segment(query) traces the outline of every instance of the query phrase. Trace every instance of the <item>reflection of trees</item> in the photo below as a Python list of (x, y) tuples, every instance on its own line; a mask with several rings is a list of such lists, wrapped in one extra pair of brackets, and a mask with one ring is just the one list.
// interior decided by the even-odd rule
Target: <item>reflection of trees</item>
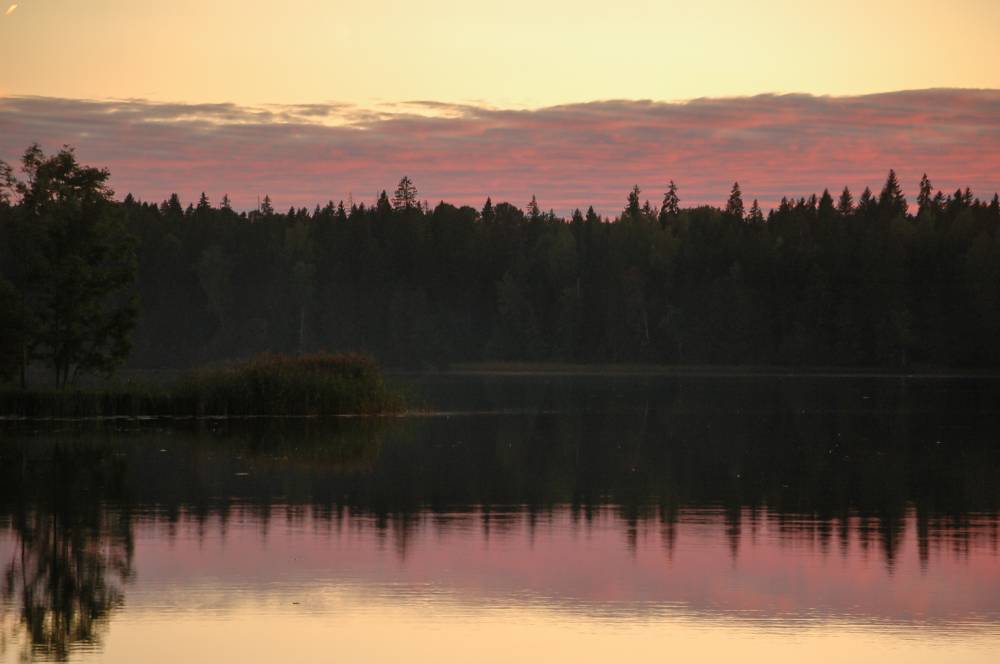
[[(10, 559), (3, 561), (2, 604), (4, 612), (11, 612), (25, 637), (23, 659), (40, 658), (61, 661), (68, 659), (73, 649), (91, 647), (99, 643), (112, 611), (123, 604), (122, 585), (131, 579), (133, 548), (132, 525), (127, 511), (109, 509), (104, 502), (118, 494), (121, 470), (116, 458), (103, 450), (86, 446), (69, 450), (57, 445), (42, 452), (23, 450), (14, 462), (0, 471), (0, 481), (21, 489), (2, 507), (8, 507), (10, 531), (16, 538)], [(2, 623), (10, 622), (5, 614)]]
[(97, 527), (65, 520), (65, 515), (32, 512), (19, 518), (15, 524), (20, 546), (6, 566), (3, 587), (4, 602), (16, 605), (33, 655), (64, 662), (74, 646), (98, 644), (111, 611), (123, 603), (121, 587), (132, 575), (132, 544), (130, 528), (124, 518), (107, 515)]

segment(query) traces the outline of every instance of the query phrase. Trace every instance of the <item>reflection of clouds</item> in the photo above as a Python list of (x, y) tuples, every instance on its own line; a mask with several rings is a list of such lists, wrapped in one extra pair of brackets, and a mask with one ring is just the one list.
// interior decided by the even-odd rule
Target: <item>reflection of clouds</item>
[[(735, 554), (729, 526), (733, 517), (715, 509), (683, 510), (671, 517), (655, 513), (632, 524), (613, 509), (602, 509), (586, 518), (565, 507), (534, 514), (524, 511), (402, 515), (383, 518), (309, 508), (292, 519), (280, 506), (271, 512), (265, 536), (260, 515), (239, 509), (228, 515), (224, 536), (218, 516), (204, 524), (184, 515), (171, 532), (158, 520), (136, 526), (137, 566), (143, 583), (130, 592), (130, 606), (196, 599), (195, 605), (231, 608), (266, 593), (299, 598), (311, 588), (356, 588), (365, 595), (420, 602), (435, 596), (477, 605), (545, 606), (561, 612), (614, 616), (672, 614), (787, 624), (879, 621), (887, 624), (968, 625), (995, 626), (1000, 618), (1000, 565), (996, 564), (996, 516), (972, 516), (960, 527), (943, 519), (921, 524), (915, 512), (905, 516), (888, 565), (885, 537), (878, 526), (856, 516), (849, 517), (842, 532), (837, 519), (825, 520), (743, 509)], [(625, 531), (636, 528), (634, 541)]]
[(157, 201), (175, 189), (189, 200), (202, 191), (230, 193), (237, 205), (247, 206), (266, 190), (279, 205), (307, 204), (390, 186), (405, 171), (431, 196), (479, 206), (486, 195), (519, 203), (536, 191), (543, 206), (563, 210), (593, 204), (611, 214), (621, 207), (625, 192), (637, 181), (651, 199), (658, 199), (668, 178), (679, 182), (684, 203), (721, 203), (734, 179), (739, 179), (747, 195), (772, 204), (783, 195), (806, 195), (824, 188), (879, 186), (889, 168), (894, 166), (912, 190), (924, 170), (944, 189), (968, 185), (984, 197), (1000, 186), (1000, 90), (923, 90), (850, 97), (771, 95), (734, 99), (698, 99), (683, 103), (614, 100), (523, 110), (416, 101), (365, 108), (339, 103), (245, 107), (232, 104), (176, 104), (131, 100), (103, 101), (10, 97), (0, 99), (0, 157), (11, 161), (34, 139), (51, 148), (67, 142), (78, 147), (85, 162), (110, 166), (116, 189)]

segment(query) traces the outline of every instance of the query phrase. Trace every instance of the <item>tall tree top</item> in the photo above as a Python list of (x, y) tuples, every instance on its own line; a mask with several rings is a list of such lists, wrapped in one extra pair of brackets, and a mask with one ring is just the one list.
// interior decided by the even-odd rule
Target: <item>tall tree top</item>
[(679, 205), (679, 199), (675, 182), (672, 179), (669, 183), (667, 192), (664, 195), (659, 215), (659, 221), (664, 225), (668, 224), (670, 220), (674, 218), (678, 215), (680, 210)]
[(849, 215), (853, 212), (854, 205), (853, 198), (849, 188), (845, 186), (839, 198), (837, 206), (837, 210), (840, 215), (845, 217)]
[(641, 190), (638, 185), (634, 185), (628, 196), (627, 203), (625, 210), (625, 215), (633, 219), (638, 219), (641, 210), (640, 197)]
[(878, 203), (881, 213), (885, 216), (890, 216), (905, 215), (908, 209), (908, 205), (900, 184), (894, 170), (890, 169), (887, 179), (878, 199)]
[(742, 220), (744, 216), (744, 206), (742, 198), (742, 194), (738, 182), (734, 182), (725, 210), (726, 214), (736, 218)]
[(417, 209), (419, 205), (417, 200), (418, 192), (412, 181), (408, 176), (404, 176), (399, 182), (392, 199), (392, 205), (395, 210), (406, 210)]
[(531, 220), (536, 221), (541, 218), (541, 211), (535, 195), (532, 195), (531, 201), (529, 202), (527, 210), (529, 216)]

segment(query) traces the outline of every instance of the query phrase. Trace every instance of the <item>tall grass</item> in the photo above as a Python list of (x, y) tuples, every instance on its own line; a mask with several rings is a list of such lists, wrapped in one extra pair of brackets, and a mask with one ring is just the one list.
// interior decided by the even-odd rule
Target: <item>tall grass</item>
[(184, 374), (173, 386), (153, 388), (129, 385), (94, 390), (0, 391), (0, 415), (24, 418), (125, 417), (218, 417), (297, 416), (394, 413), (404, 409), (405, 401), (400, 392), (387, 386), (376, 362), (367, 355), (319, 353), (300, 356), (265, 354), (247, 360), (196, 369)]

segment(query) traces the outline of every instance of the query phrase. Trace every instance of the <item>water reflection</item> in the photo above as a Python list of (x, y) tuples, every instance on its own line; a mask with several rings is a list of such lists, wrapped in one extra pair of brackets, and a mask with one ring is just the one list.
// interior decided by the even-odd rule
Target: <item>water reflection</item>
[[(669, 630), (675, 639), (696, 639), (687, 629), (718, 629), (735, 639), (734, 625), (751, 625), (753, 639), (769, 630), (844, 629), (935, 639), (970, 634), (1000, 646), (1000, 556), (998, 550), (1000, 455), (996, 389), (988, 384), (773, 382), (761, 383), (592, 380), (450, 381), (424, 386), (432, 406), (425, 416), (387, 421), (299, 421), (128, 427), (118, 430), (90, 425), (7, 429), (0, 444), (0, 561), (4, 566), (0, 658), (133, 660), (150, 621), (162, 626), (165, 616), (214, 616), (214, 633), (191, 621), (185, 639), (232, 638), (231, 625), (267, 616), (290, 634), (307, 628), (313, 615), (344, 621), (349, 616), (369, 617), (366, 629), (385, 630), (396, 618), (455, 634), (509, 614), (603, 632), (628, 626), (654, 642)], [(459, 415), (452, 406), (476, 405), (476, 415)]]
[[(78, 501), (74, 494), (80, 490), (92, 494), (108, 479), (94, 473), (93, 454), (55, 447), (46, 462), (48, 467), (44, 499), (27, 504), (15, 503), (4, 515), (3, 530), (10, 549), (0, 548), (6, 554), (0, 561), (4, 566), (2, 590), (3, 610), (1, 623), (5, 633), (0, 651), (6, 650), (9, 632), (19, 623), (24, 633), (22, 660), (37, 657), (59, 661), (67, 660), (72, 649), (98, 648), (112, 611), (123, 604), (123, 586), (132, 576), (133, 528), (126, 515), (119, 511), (103, 509), (97, 500)], [(5, 472), (7, 486), (12, 486), (12, 478)], [(10, 467), (10, 475), (17, 474), (17, 467)]]

